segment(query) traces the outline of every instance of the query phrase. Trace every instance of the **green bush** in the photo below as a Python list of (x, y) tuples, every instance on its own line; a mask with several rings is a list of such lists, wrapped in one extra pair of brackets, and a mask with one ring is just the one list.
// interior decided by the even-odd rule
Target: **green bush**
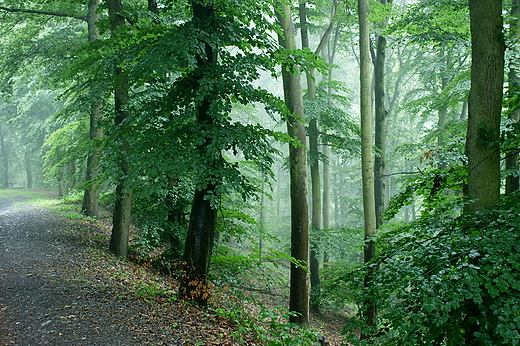
[[(378, 260), (381, 269), (373, 276), (371, 289), (361, 291), (357, 301), (373, 300), (377, 302), (379, 331), (369, 330), (360, 318), (350, 325), (347, 331), (352, 332), (361, 327), (370, 338), (357, 344), (384, 345), (520, 345), (520, 211), (519, 194), (502, 199), (496, 208), (458, 216), (445, 210), (435, 215), (431, 213), (400, 229), (386, 234), (378, 240), (381, 250)], [(453, 204), (451, 210), (460, 210), (461, 205)], [(362, 276), (367, 267), (357, 273)]]

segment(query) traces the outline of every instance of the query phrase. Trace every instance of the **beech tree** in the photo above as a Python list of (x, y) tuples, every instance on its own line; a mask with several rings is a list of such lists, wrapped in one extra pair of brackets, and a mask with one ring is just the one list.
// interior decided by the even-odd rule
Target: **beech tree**
[[(505, 191), (506, 195), (509, 195), (520, 188), (520, 177), (518, 173), (518, 160), (519, 158), (517, 148), (513, 148), (513, 151), (506, 151), (506, 170)], [(515, 58), (511, 59), (509, 64), (508, 85), (508, 98), (514, 99), (520, 88), (520, 83), (519, 66)], [(510, 37), (516, 42), (520, 39), (520, 0), (512, 0), (511, 17), (512, 15)], [(509, 109), (508, 118), (512, 123), (513, 125), (520, 120), (520, 107), (517, 102), (513, 101)], [(510, 48), (513, 56), (516, 57), (519, 53), (517, 44), (515, 44)]]
[[(250, 84), (259, 77), (259, 68), (274, 73), (272, 56), (252, 51), (253, 46), (261, 52), (276, 52), (277, 48), (269, 35), (272, 25), (262, 13), (271, 8), (270, 2), (247, 1), (239, 5), (223, 1), (211, 6), (201, 1), (193, 1), (191, 5), (192, 17), (167, 29), (164, 36), (146, 47), (163, 47), (166, 37), (176, 41), (179, 37), (191, 36), (194, 40), (178, 42), (185, 48), (171, 47), (172, 69), (180, 72), (171, 82), (167, 81), (165, 92), (166, 103), (160, 98), (153, 100), (153, 112), (169, 119), (168, 129), (174, 129), (176, 155), (164, 151), (176, 164), (170, 166), (168, 174), (175, 174), (178, 179), (190, 180), (194, 190), (183, 256), (183, 275), (181, 281), (180, 294), (183, 299), (192, 300), (201, 305), (207, 304), (210, 291), (208, 279), (209, 267), (215, 235), (216, 219), (221, 200), (227, 193), (237, 193), (246, 199), (260, 192), (239, 162), (223, 156), (224, 151), (242, 155), (247, 162), (255, 162), (255, 169), (267, 177), (273, 176), (270, 167), (277, 152), (271, 145), (272, 137), (281, 139), (281, 134), (266, 129), (254, 122), (246, 123), (235, 121), (230, 115), (234, 103), (242, 104), (261, 103), (270, 111), (281, 112), (283, 107), (280, 100), (263, 89), (254, 87)], [(230, 54), (229, 47), (237, 50), (237, 54)], [(252, 20), (255, 24), (253, 29), (250, 24)], [(170, 137), (164, 141), (172, 142)], [(230, 16), (235, 20), (229, 21)]]
[[(99, 213), (98, 207), (99, 189), (97, 178), (99, 171), (99, 153), (98, 142), (102, 135), (102, 130), (99, 124), (101, 105), (101, 101), (94, 101), (90, 111), (90, 120), (91, 124), (90, 137), (93, 142), (91, 152), (88, 156), (86, 166), (86, 186), (82, 209), (85, 214), (89, 216), (97, 216)], [(99, 39), (99, 35), (96, 23), (100, 16), (97, 10), (100, 2), (96, 0), (88, 2), (88, 12), (86, 16), (80, 15), (73, 12), (62, 11), (60, 9), (64, 4), (56, 4), (50, 9), (41, 9), (37, 8), (40, 4), (36, 2), (28, 4), (19, 5), (15, 2), (9, 7), (1, 6), (0, 10), (10, 13), (16, 13), (27, 16), (36, 15), (42, 18), (50, 18), (54, 17), (61, 18), (71, 18), (79, 20), (77, 23), (86, 22), (88, 27), (88, 41), (90, 42)], [(27, 168), (31, 168), (30, 161), (30, 157), (27, 155)], [(30, 175), (30, 169), (26, 172)], [(71, 7), (66, 8), (70, 11)], [(59, 61), (57, 65), (62, 64)], [(74, 11), (76, 6), (73, 6)], [(32, 180), (28, 178), (28, 181)]]
[[(386, 191), (385, 185), (386, 175), (386, 126), (388, 113), (385, 106), (385, 73), (386, 49), (387, 41), (384, 34), (378, 34), (377, 39), (374, 66), (374, 101), (375, 125), (374, 144), (377, 151), (374, 160), (374, 183), (375, 197), (376, 219), (376, 229), (382, 224), (382, 217), (385, 207), (386, 197), (385, 199)], [(380, 30), (384, 30), (387, 26), (388, 16), (386, 16), (382, 23), (378, 26)], [(384, 5), (391, 4), (393, 0), (379, 0)]]
[[(309, 228), (307, 174), (306, 135), (304, 122), (303, 105), (299, 71), (297, 66), (282, 66), (282, 74), (284, 90), (284, 97), (287, 107), (291, 113), (287, 119), (287, 129), (289, 136), (296, 141), (289, 146), (290, 178), (291, 213), (291, 255), (296, 262), (291, 263), (289, 311), (295, 313), (289, 318), (293, 322), (304, 327), (309, 326), (309, 275), (308, 271), (309, 257)], [(278, 22), (283, 30), (279, 37), (280, 45), (287, 50), (294, 50), (296, 46), (294, 28), (291, 16), (290, 6), (278, 3), (276, 7), (281, 10), (276, 12)]]
[[(184, 264), (184, 271), (181, 282), (181, 295), (184, 299), (195, 301), (202, 305), (206, 304), (209, 297), (209, 284), (207, 278), (215, 234), (216, 220), (217, 213), (215, 201), (208, 197), (216, 193), (216, 189), (222, 179), (217, 177), (211, 181), (206, 181), (204, 185), (196, 188), (192, 206), (183, 258)], [(203, 51), (197, 55), (198, 71), (194, 75), (194, 82), (200, 85), (205, 71), (217, 69), (219, 47), (213, 42), (202, 41)], [(215, 11), (213, 7), (194, 1), (192, 5), (194, 27), (208, 33), (213, 33), (217, 30)], [(215, 124), (215, 116), (210, 109), (215, 104), (214, 95), (205, 94), (200, 102), (196, 106), (196, 119), (203, 129)], [(219, 170), (217, 166), (223, 165), (223, 160), (219, 153), (211, 153), (207, 169)], [(198, 150), (204, 152), (213, 146), (213, 138), (202, 136)]]
[[(90, 124), (90, 138), (92, 145), (87, 159), (86, 176), (86, 186), (84, 194), (82, 209), (83, 213), (88, 216), (99, 216), (99, 201), (100, 189), (99, 185), (100, 155), (100, 141), (103, 135), (103, 131), (100, 123), (101, 119), (102, 100), (93, 100), (89, 114)], [(100, 37), (97, 25), (100, 15), (97, 11), (99, 6), (99, 0), (93, 0), (88, 2), (88, 13), (86, 19), (88, 27), (88, 41), (92, 42), (99, 39)], [(97, 92), (95, 82), (92, 82), (91, 91), (95, 94)]]
[[(121, 137), (120, 153), (117, 157), (118, 166), (120, 170), (116, 188), (116, 199), (113, 214), (113, 223), (109, 249), (118, 256), (126, 257), (128, 253), (128, 242), (131, 219), (132, 191), (128, 182), (129, 166), (128, 160), (125, 156), (130, 147), (127, 138), (130, 134), (128, 125), (125, 122), (128, 116), (126, 107), (129, 101), (129, 94), (128, 77), (120, 64), (123, 62), (117, 62), (114, 75), (114, 105), (115, 117), (114, 115), (115, 126), (119, 128), (118, 132)], [(120, 0), (107, 0), (106, 4), (109, 12), (111, 34), (116, 40), (126, 21), (123, 15), (123, 6)]]
[(467, 196), (471, 199), (467, 209), (476, 210), (489, 207), (499, 200), (501, 183), (500, 172), (500, 145), (498, 141), (500, 137), (500, 125), (504, 77), (504, 57), (505, 47), (503, 30), (502, 7), (502, 0), (469, 0), (471, 30), (472, 52), (471, 85), (469, 100), (468, 126), (466, 141), (466, 153), (468, 160), (468, 179)]
[[(376, 268), (376, 264), (371, 262), (375, 259), (375, 242), (374, 238), (376, 229), (375, 198), (374, 183), (374, 169), (372, 149), (372, 112), (371, 89), (371, 68), (368, 13), (369, 11), (367, 0), (358, 0), (359, 32), (359, 47), (360, 51), (359, 55), (360, 69), (360, 105), (361, 127), (361, 148), (362, 170), (364, 225), (365, 242), (364, 255), (364, 262), (369, 265), (369, 272), (366, 274), (364, 284), (367, 289), (371, 288), (371, 278)], [(364, 314), (368, 327), (376, 328), (376, 306), (374, 301), (368, 300), (364, 302)]]

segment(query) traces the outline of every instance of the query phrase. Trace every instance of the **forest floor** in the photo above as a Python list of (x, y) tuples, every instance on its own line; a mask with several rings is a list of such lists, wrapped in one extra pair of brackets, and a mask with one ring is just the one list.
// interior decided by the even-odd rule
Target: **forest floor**
[[(99, 220), (72, 219), (52, 212), (46, 209), (27, 205), (0, 216), (0, 345), (232, 345), (262, 345), (259, 336), (252, 331), (215, 312), (217, 309), (202, 309), (175, 299), (177, 283), (174, 278), (155, 273), (143, 266), (114, 257), (107, 252), (105, 244), (109, 225)], [(345, 321), (334, 317), (320, 317), (313, 320), (313, 325), (319, 326), (320, 332), (331, 340), (331, 345), (340, 345), (340, 333)]]

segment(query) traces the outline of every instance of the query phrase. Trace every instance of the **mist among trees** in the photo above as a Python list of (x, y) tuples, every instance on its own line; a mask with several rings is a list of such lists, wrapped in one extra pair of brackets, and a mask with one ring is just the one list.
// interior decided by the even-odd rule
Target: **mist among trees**
[(322, 314), (345, 318), (345, 342), (364, 345), (520, 345), (520, 220), (518, 151), (520, 96), (518, 41), (520, 34), (520, 0), (341, 0), (297, 2), (263, 0), (33, 1), (0, 1), (0, 188), (54, 189), (89, 217), (110, 219), (113, 233), (105, 248), (117, 256), (152, 263), (155, 268), (179, 277), (178, 297), (208, 308), (225, 293), (246, 299), (252, 291), (284, 297), (284, 312), (292, 328), (312, 328), (312, 316)]

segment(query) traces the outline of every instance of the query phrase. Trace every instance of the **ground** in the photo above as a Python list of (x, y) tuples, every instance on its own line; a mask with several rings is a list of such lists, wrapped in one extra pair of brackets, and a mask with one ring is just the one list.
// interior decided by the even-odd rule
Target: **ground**
[[(257, 336), (209, 309), (200, 309), (175, 298), (176, 283), (174, 279), (152, 273), (141, 265), (116, 258), (106, 252), (102, 232), (96, 223), (70, 219), (41, 208), (27, 207), (0, 216), (0, 345), (235, 345), (261, 345)], [(332, 330), (328, 336), (334, 340), (335, 336)]]

